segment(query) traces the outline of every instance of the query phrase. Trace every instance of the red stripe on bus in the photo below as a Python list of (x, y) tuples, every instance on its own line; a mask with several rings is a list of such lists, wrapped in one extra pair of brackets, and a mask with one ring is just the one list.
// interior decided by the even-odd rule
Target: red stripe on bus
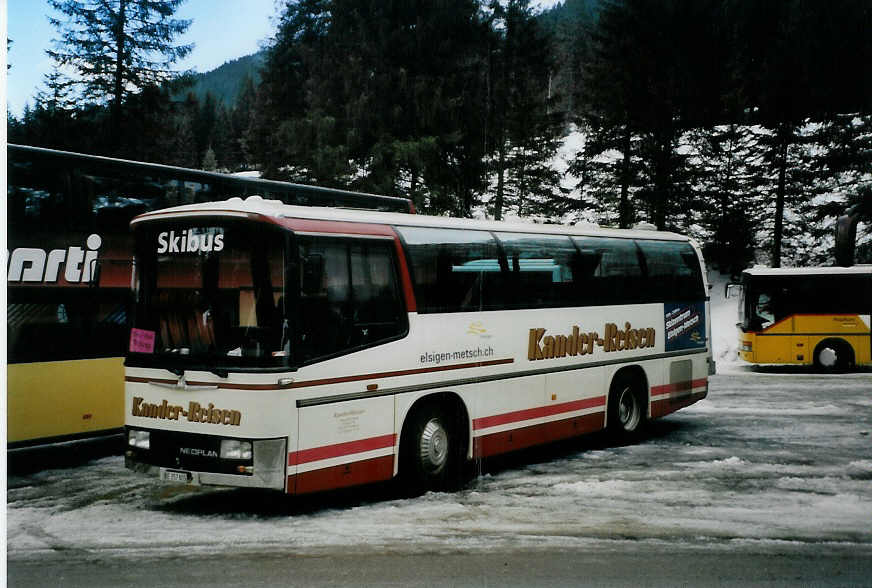
[(685, 392), (701, 386), (707, 386), (707, 378), (700, 378), (702, 379), (691, 380), (658, 386), (651, 387), (651, 395), (654, 396), (674, 392)]
[(376, 437), (307, 449), (289, 453), (288, 458), (288, 465), (291, 466), (369, 451), (391, 447), (395, 446), (396, 434), (389, 434)]
[(651, 418), (659, 418), (695, 403), (700, 400), (704, 399), (707, 395), (707, 389), (699, 392), (676, 397), (669, 397), (652, 401), (651, 406)]
[(292, 494), (303, 494), (381, 481), (388, 480), (393, 476), (394, 464), (394, 455), (358, 461), (289, 476), (287, 482), (287, 493)]
[(558, 404), (527, 409), (480, 418), (473, 420), (473, 430), (479, 430), (505, 424), (517, 422), (596, 407), (605, 406), (606, 398), (601, 396)]
[(522, 449), (541, 444), (560, 440), (595, 432), (603, 429), (605, 425), (605, 418), (602, 412), (570, 418), (477, 437), (473, 440), (473, 453), (475, 458), (482, 458)]

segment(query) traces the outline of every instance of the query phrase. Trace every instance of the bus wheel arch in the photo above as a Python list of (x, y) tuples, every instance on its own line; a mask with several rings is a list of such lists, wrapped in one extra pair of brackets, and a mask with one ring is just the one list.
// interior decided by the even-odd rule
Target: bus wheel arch
[(846, 340), (839, 338), (829, 338), (821, 341), (816, 345), (813, 355), (814, 364), (818, 369), (825, 370), (844, 370), (848, 369), (854, 365), (855, 360), (853, 347)]
[(467, 409), (460, 397), (448, 391), (422, 397), (411, 406), (404, 420), (400, 437), (399, 456), (399, 480), (413, 494), (419, 494), (429, 490), (454, 490), (462, 483), (463, 473), (469, 446), (469, 418)]
[(639, 366), (630, 366), (619, 369), (614, 375), (610, 384), (607, 405), (607, 432), (620, 440), (630, 440), (640, 433), (646, 422), (648, 416), (649, 392), (648, 379), (644, 370)]

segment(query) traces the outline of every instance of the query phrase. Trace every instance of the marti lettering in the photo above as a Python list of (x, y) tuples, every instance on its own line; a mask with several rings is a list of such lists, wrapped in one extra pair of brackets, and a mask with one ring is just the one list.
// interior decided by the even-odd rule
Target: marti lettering
[(77, 246), (73, 246), (66, 249), (54, 249), (48, 252), (39, 248), (17, 248), (11, 253), (8, 271), (8, 282), (57, 282), (59, 278), (61, 265), (64, 265), (64, 279), (69, 283), (90, 282), (102, 242), (101, 237), (97, 234), (91, 234), (86, 241), (86, 249)]
[(541, 328), (533, 328), (529, 330), (528, 358), (530, 361), (588, 355), (594, 352), (595, 347), (601, 347), (605, 352), (609, 352), (647, 348), (653, 348), (655, 344), (655, 329), (651, 328), (634, 329), (629, 322), (625, 322), (623, 330), (613, 323), (606, 323), (604, 330), (605, 335), (601, 338), (598, 332), (583, 332), (579, 326), (573, 326), (569, 335), (545, 335), (547, 329)]

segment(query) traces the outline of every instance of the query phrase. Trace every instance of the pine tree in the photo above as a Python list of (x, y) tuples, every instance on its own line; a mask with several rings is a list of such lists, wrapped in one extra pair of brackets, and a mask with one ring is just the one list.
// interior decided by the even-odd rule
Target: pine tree
[(760, 154), (759, 137), (750, 127), (733, 123), (697, 129), (690, 135), (695, 148), (693, 154), (697, 168), (697, 190), (700, 200), (696, 207), (700, 214), (699, 223), (705, 232), (697, 236), (706, 243), (705, 256), (715, 266), (736, 276), (753, 261), (758, 230), (767, 216), (765, 192), (760, 188), (766, 183), (767, 173)]
[(60, 36), (54, 40), (54, 48), (46, 52), (57, 65), (73, 69), (77, 76), (75, 83), (81, 88), (83, 100), (109, 104), (111, 111), (111, 135), (115, 144), (121, 141), (122, 110), (125, 99), (132, 93), (175, 77), (172, 66), (191, 51), (193, 45), (178, 45), (173, 43), (173, 39), (186, 31), (191, 21), (172, 18), (174, 13), (184, 0), (48, 0), (52, 8), (63, 15), (64, 19), (52, 17), (50, 21)]
[(206, 149), (203, 159), (202, 163), (201, 168), (206, 171), (215, 171), (217, 168), (217, 159), (214, 151), (211, 146)]
[(213, 127), (211, 148), (213, 149), (216, 160), (216, 167), (229, 171), (235, 171), (238, 166), (238, 162), (234, 161), (232, 157), (232, 124), (230, 112), (223, 102), (218, 104), (216, 111), (216, 116), (215, 123)]
[(257, 91), (251, 76), (245, 76), (241, 84), (230, 114), (230, 131), (228, 151), (225, 161), (228, 168), (246, 168), (253, 162), (248, 157), (248, 152), (245, 146), (245, 138), (252, 120), (252, 113), (257, 95)]
[[(808, 167), (808, 183), (809, 195), (796, 206), (794, 224), (798, 233), (808, 236), (794, 248), (793, 261), (800, 265), (821, 265), (834, 263), (834, 246), (835, 220), (852, 205), (861, 201), (872, 192), (872, 174), (869, 169), (872, 164), (872, 114), (844, 114), (830, 116), (823, 122), (808, 125), (808, 144), (805, 151), (807, 156), (803, 164)], [(872, 229), (867, 222), (858, 229), (858, 251), (868, 242)]]
[(548, 86), (553, 70), (551, 40), (535, 18), (527, 0), (511, 0), (505, 6), (495, 0), (491, 4), (493, 18), (491, 25), (496, 35), (490, 62), (491, 131), (495, 145), (496, 192), (493, 201), (493, 216), (500, 221), (505, 209), (512, 208), (520, 216), (536, 215), (543, 219), (556, 220), (566, 211), (567, 203), (559, 189), (559, 176), (550, 166), (550, 160), (556, 153), (562, 120), (560, 114), (552, 111), (553, 105)]
[[(583, 82), (585, 102), (581, 115), (594, 134), (602, 155), (613, 150), (621, 154), (622, 160), (615, 168), (620, 188), (619, 218), (621, 227), (629, 227), (635, 218), (642, 217), (661, 228), (674, 227), (676, 219), (686, 210), (694, 197), (689, 182), (688, 158), (682, 153), (685, 132), (721, 116), (720, 96), (728, 80), (726, 68), (712, 68), (710, 64), (724, 62), (723, 47), (727, 27), (718, 27), (720, 4), (717, 0), (673, 0), (655, 3), (645, 0), (614, 0), (603, 5), (594, 37), (594, 51)], [(642, 182), (633, 187), (631, 181)]]
[(214, 96), (211, 92), (207, 92), (201, 104), (192, 93), (188, 99), (197, 102), (198, 106), (193, 123), (193, 128), (198, 161), (202, 161), (205, 156), (206, 151), (213, 145), (214, 141), (215, 126), (217, 121), (217, 104)]
[(840, 0), (825, 4), (806, 0), (788, 2), (741, 3), (736, 16), (739, 60), (747, 99), (754, 108), (754, 119), (770, 131), (771, 138), (766, 145), (766, 157), (773, 167), (775, 181), (772, 191), (773, 204), (771, 264), (776, 267), (781, 266), (785, 239), (788, 233), (800, 234), (803, 227), (789, 226), (786, 212), (797, 206), (807, 207), (813, 192), (810, 188), (809, 159), (817, 159), (818, 153), (808, 153), (807, 142), (815, 140), (808, 121), (819, 123), (839, 114), (872, 112), (872, 82), (867, 74), (844, 75), (844, 71), (867, 72), (872, 53), (872, 38), (868, 33), (872, 23), (872, 12), (864, 1)]

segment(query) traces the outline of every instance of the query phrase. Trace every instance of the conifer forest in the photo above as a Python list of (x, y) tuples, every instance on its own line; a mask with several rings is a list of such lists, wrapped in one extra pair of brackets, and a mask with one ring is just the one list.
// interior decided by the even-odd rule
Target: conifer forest
[[(196, 48), (177, 41), (191, 22), (175, 17), (182, 0), (50, 0), (55, 37), (49, 55), (55, 67), (20, 117), (7, 112), (8, 142), (231, 173), (256, 169), (266, 178), (406, 197), (424, 214), (629, 227), (641, 222), (694, 236), (704, 247), (709, 262), (731, 272), (755, 262), (776, 265), (831, 264), (834, 219), (852, 204), (872, 198), (872, 3), (862, 0), (569, 0), (544, 9), (529, 0), (299, 0), (276, 3), (275, 30), (262, 51), (205, 74), (179, 70), (177, 62)], [(872, 234), (867, 226), (858, 233), (858, 260), (872, 263)], [(15, 69), (14, 38), (7, 59)]]

